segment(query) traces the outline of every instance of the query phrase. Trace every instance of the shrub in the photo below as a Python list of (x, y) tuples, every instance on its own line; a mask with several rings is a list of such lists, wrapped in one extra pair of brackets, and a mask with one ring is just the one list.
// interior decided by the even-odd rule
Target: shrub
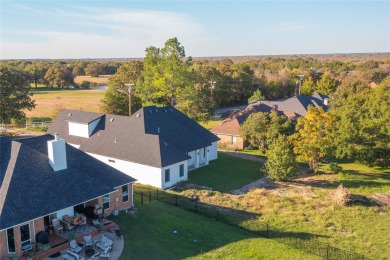
[(335, 162), (331, 162), (329, 167), (331, 171), (332, 172), (336, 174), (342, 171), (344, 169), (336, 163)]

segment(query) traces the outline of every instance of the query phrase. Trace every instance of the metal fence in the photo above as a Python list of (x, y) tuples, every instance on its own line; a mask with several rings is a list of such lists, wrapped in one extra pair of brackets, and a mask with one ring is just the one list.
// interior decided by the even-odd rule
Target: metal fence
[(157, 189), (145, 187), (134, 187), (134, 201), (135, 205), (144, 205), (156, 200), (172, 205), (191, 212), (213, 219), (229, 225), (235, 226), (262, 237), (276, 240), (287, 245), (314, 255), (333, 260), (349, 260), (370, 259), (363, 255), (333, 247), (326, 243), (320, 241), (313, 235), (306, 233), (302, 233), (292, 232), (273, 227), (268, 224), (257, 221), (258, 214), (211, 205), (199, 202), (198, 197), (186, 197), (164, 191)]
[(51, 121), (39, 122), (27, 122), (26, 120), (25, 127), (28, 128), (39, 128), (48, 127), (50, 126), (52, 122)]

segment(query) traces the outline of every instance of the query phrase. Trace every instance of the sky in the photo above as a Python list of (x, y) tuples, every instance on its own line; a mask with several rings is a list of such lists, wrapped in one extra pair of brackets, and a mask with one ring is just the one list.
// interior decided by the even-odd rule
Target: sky
[(309, 0), (269, 1), (254, 0), (250, 1), (197, 1), (193, 0), (173, 1), (136, 1), (80, 0), (76, 1), (64, 0), (29, 0), (25, 1), (15, 0), (0, 0), (0, 59), (71, 59), (94, 58), (141, 58), (145, 56), (145, 49), (150, 46), (162, 48), (164, 44), (169, 38), (176, 37), (185, 49), (186, 55), (195, 57), (264, 55), (390, 52), (390, 1), (356, 1), (352, 0), (326, 1)]

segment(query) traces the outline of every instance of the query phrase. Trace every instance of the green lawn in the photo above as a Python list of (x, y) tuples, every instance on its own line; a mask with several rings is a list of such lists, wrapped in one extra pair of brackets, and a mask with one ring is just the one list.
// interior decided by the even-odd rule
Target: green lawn
[[(111, 218), (118, 223), (124, 234), (125, 247), (120, 259), (183, 259), (187, 258), (192, 259), (233, 259), (320, 259), (316, 257), (286, 246), (275, 241), (263, 238), (256, 238), (250, 233), (238, 228), (230, 226), (186, 211), (160, 202), (155, 201), (151, 204), (140, 206), (135, 214), (128, 214), (122, 213), (116, 217)], [(173, 231), (177, 231), (176, 235)]]
[(241, 187), (263, 177), (265, 175), (259, 170), (263, 165), (258, 162), (245, 160), (220, 153), (218, 155), (218, 159), (210, 162), (210, 165), (194, 170), (189, 173), (189, 180), (190, 182), (213, 188), (213, 189), (218, 191), (227, 192)]
[(205, 128), (209, 130), (210, 129), (211, 129), (220, 125), (222, 121), (220, 120), (210, 120), (206, 122), (201, 122), (200, 124)]

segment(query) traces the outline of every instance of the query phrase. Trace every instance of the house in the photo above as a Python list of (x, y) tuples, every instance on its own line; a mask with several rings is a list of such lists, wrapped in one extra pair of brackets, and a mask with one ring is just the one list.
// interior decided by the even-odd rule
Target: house
[(188, 171), (208, 164), (212, 160), (217, 159), (217, 142), (219, 138), (179, 111), (172, 106), (162, 107), (149, 106), (140, 109), (131, 116), (123, 116), (67, 110), (61, 110), (58, 116), (47, 131), (51, 134), (58, 133), (65, 139), (67, 143), (85, 152), (99, 160), (136, 179), (141, 183), (164, 189), (171, 187), (177, 183), (188, 179)]
[(244, 149), (248, 145), (240, 135), (240, 127), (252, 113), (277, 111), (280, 115), (284, 115), (291, 120), (296, 120), (298, 117), (305, 116), (308, 110), (309, 105), (316, 107), (320, 106), (327, 110), (329, 97), (318, 93), (311, 96), (296, 96), (280, 101), (259, 101), (249, 104), (245, 109), (227, 114), (220, 125), (210, 130), (213, 133), (221, 139), (221, 142), (224, 146), (233, 147), (237, 149)]
[[(133, 207), (133, 184), (135, 179), (101, 162), (78, 149), (66, 144), (64, 140), (56, 136), (47, 134), (42, 136), (16, 140), (12, 140), (5, 137), (0, 137), (0, 260), (5, 256), (18, 256), (32, 248), (32, 243), (36, 241), (36, 235), (42, 231), (48, 231), (54, 219), (63, 224), (61, 220), (66, 216), (74, 218), (76, 214), (83, 212), (89, 207), (92, 211), (97, 210), (96, 214), (110, 215), (113, 211), (127, 209)], [(84, 218), (83, 228), (92, 230), (96, 229), (88, 225)]]

